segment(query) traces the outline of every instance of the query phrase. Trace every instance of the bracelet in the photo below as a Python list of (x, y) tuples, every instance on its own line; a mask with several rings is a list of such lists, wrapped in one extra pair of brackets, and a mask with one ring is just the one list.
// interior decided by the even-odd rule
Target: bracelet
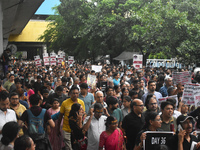
[(143, 146), (140, 142), (139, 145), (139, 147), (143, 148)]

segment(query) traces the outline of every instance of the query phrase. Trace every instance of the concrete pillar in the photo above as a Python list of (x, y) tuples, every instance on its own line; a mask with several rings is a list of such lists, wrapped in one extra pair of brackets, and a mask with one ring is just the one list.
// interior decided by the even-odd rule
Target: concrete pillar
[(3, 14), (2, 5), (2, 1), (0, 1), (0, 56), (2, 54), (4, 49), (3, 48)]

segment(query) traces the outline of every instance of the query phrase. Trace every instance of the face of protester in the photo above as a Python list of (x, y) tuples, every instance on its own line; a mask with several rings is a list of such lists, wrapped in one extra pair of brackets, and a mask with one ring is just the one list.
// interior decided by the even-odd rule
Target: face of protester
[(178, 88), (178, 93), (183, 93), (184, 89), (184, 86), (178, 86), (177, 90)]
[(118, 123), (116, 119), (113, 121), (112, 120), (110, 126), (109, 124), (109, 129), (113, 130), (113, 131), (118, 127)]
[(77, 89), (73, 89), (75, 90), (72, 90), (70, 95), (72, 100), (72, 101), (76, 101), (79, 95), (79, 91)]
[(129, 92), (126, 88), (123, 93), (123, 96), (128, 96), (129, 94)]
[(9, 78), (10, 82), (12, 82), (14, 81), (14, 76), (13, 75)]
[(101, 117), (103, 112), (103, 108), (101, 109), (96, 109), (94, 112), (94, 116), (97, 120)]
[(172, 79), (168, 79), (166, 82), (167, 87), (168, 86), (172, 86), (173, 84)]
[(142, 101), (141, 100), (137, 100), (136, 103), (136, 105), (132, 107), (135, 107), (133, 109), (135, 113), (139, 115), (140, 114), (142, 114), (144, 109), (144, 105)]
[(32, 139), (33, 138), (30, 138), (31, 146), (31, 147), (26, 150), (35, 150), (36, 145), (35, 144)]
[(159, 116), (158, 114), (154, 120), (150, 120), (150, 122), (151, 126), (152, 126), (157, 129), (161, 127), (162, 123), (162, 121), (160, 117), (160, 115)]
[(19, 103), (19, 96), (17, 95), (15, 95), (11, 97), (10, 100), (10, 104), (13, 106), (17, 106)]
[(125, 108), (129, 108), (131, 103), (131, 101), (129, 102), (125, 99), (123, 99), (123, 105)]
[(87, 87), (86, 89), (84, 88), (79, 88), (81, 89), (81, 93), (82, 95), (87, 93), (88, 91)]
[(156, 86), (155, 82), (153, 82), (149, 84), (148, 87), (148, 88), (150, 92), (154, 92), (156, 88)]
[(144, 87), (144, 81), (142, 79), (140, 82), (140, 88), (143, 87)]
[(162, 115), (168, 118), (171, 118), (173, 114), (174, 110), (173, 106), (172, 105), (169, 105), (165, 106), (165, 107), (162, 111)]
[(103, 97), (104, 99), (103, 94), (104, 93), (97, 93), (96, 97), (96, 101), (99, 103), (103, 103)]
[(46, 98), (48, 98), (49, 94), (50, 93), (43, 93), (43, 97)]
[(118, 108), (118, 103), (111, 105), (111, 110), (113, 111)]
[(9, 98), (7, 98), (7, 99), (3, 101), (4, 100), (0, 100), (0, 109), (5, 112), (5, 110), (6, 112), (9, 107), (10, 103)]
[(54, 101), (52, 105), (52, 106), (54, 109), (58, 109), (60, 104), (58, 101)]
[(188, 106), (184, 104), (181, 106), (181, 113), (184, 114), (188, 113)]
[(189, 118), (181, 124), (183, 129), (187, 132), (185, 133), (191, 133), (192, 131), (192, 126), (193, 128), (192, 123), (192, 122), (190, 118)]
[(158, 107), (157, 100), (156, 99), (152, 97), (149, 102), (148, 107), (148, 109), (152, 111), (156, 111)]
[(113, 96), (113, 89), (111, 88), (109, 88), (107, 92), (106, 91), (107, 96)]
[(60, 91), (56, 90), (56, 94), (59, 96), (62, 96), (63, 91)]

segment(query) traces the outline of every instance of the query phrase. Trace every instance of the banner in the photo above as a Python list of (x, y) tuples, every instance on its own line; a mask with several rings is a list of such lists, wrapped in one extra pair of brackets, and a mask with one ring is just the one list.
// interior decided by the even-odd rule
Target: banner
[(54, 53), (50, 53), (50, 61), (51, 65), (57, 66), (56, 65), (56, 54)]
[(36, 66), (42, 66), (40, 56), (38, 55), (36, 56), (34, 56), (34, 58)]
[(200, 86), (197, 84), (185, 84), (183, 93), (182, 102), (187, 105), (193, 105), (198, 106), (200, 103)]
[(160, 98), (158, 100), (158, 105), (160, 106), (162, 102), (166, 101), (168, 98), (174, 98), (176, 101), (176, 107), (178, 104), (178, 99), (177, 95), (173, 95), (171, 96)]
[(175, 84), (182, 83), (182, 85), (184, 85), (188, 83), (191, 83), (191, 73), (188, 71), (184, 72), (174, 72), (172, 73), (173, 83)]
[(43, 57), (44, 65), (49, 65), (49, 58), (48, 53), (43, 53)]
[(97, 76), (93, 75), (88, 74), (87, 78), (87, 82), (88, 86), (92, 89), (96, 86), (96, 77)]
[(143, 55), (139, 55), (135, 54), (133, 56), (133, 66), (137, 69), (138, 69), (142, 68), (143, 62)]
[(156, 149), (159, 145), (165, 145), (169, 142), (169, 138), (173, 136), (173, 132), (161, 131), (147, 131), (145, 132), (146, 134), (146, 138), (147, 139), (143, 140), (143, 150), (152, 150)]
[(102, 66), (98, 65), (92, 65), (92, 70), (96, 71), (95, 72), (95, 73), (100, 72), (101, 72)]
[(74, 56), (68, 56), (68, 65), (69, 65), (73, 64), (74, 60)]

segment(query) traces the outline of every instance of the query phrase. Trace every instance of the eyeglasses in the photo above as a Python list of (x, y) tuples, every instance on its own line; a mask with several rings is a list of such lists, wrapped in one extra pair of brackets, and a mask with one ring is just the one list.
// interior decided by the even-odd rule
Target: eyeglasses
[(157, 103), (150, 103), (150, 105), (157, 105)]
[(144, 105), (136, 105), (134, 106), (144, 107)]

